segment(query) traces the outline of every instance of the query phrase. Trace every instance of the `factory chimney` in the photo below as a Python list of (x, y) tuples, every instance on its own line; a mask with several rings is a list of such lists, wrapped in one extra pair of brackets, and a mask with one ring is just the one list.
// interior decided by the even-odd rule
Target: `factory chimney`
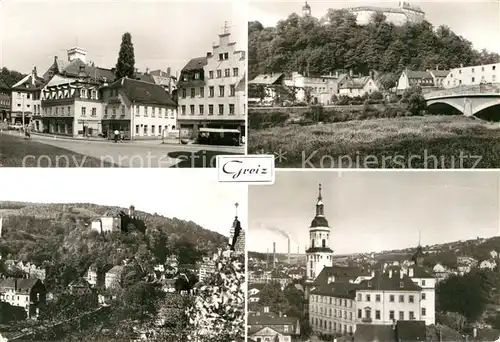
[(289, 266), (291, 264), (290, 249), (290, 238), (288, 238), (288, 262)]
[(276, 244), (277, 243), (273, 242), (273, 269), (277, 268), (276, 267)]

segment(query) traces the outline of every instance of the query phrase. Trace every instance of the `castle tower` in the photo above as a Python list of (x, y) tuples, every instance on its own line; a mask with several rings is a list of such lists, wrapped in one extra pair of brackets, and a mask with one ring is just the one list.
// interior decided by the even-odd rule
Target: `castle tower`
[(86, 63), (86, 58), (87, 54), (86, 50), (83, 49), (78, 47), (74, 47), (68, 50), (67, 49), (68, 59), (69, 63), (75, 59), (79, 59), (83, 62)]
[(412, 257), (412, 260), (416, 266), (421, 267), (423, 266), (424, 258), (424, 256), (423, 249), (420, 242), (420, 231), (419, 234), (419, 242), (415, 253)]
[(306, 0), (304, 7), (303, 5), (302, 10), (302, 14), (304, 17), (308, 17), (311, 16), (311, 9), (310, 5), (309, 5)]
[(321, 188), (321, 184), (319, 184), (319, 192), (316, 207), (316, 214), (309, 229), (309, 247), (306, 251), (307, 259), (307, 272), (306, 276), (308, 280), (312, 281), (318, 276), (324, 267), (332, 266), (333, 258), (333, 251), (329, 246), (330, 228), (327, 220), (324, 214), (324, 204), (322, 200)]

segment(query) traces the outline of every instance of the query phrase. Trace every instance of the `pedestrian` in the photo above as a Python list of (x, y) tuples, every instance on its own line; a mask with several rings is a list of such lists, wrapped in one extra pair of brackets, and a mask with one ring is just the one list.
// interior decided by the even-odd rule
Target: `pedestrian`
[(31, 139), (30, 130), (29, 132), (29, 127), (27, 124), (25, 127), (25, 138), (27, 139)]
[(114, 142), (117, 143), (118, 141), (120, 132), (117, 130), (115, 130), (114, 133)]

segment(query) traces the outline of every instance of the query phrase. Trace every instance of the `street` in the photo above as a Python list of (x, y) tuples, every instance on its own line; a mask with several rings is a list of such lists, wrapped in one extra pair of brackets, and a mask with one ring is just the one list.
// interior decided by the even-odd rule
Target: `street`
[[(31, 141), (25, 140), (19, 132), (12, 131), (2, 132), (16, 139), (16, 144), (23, 144), (27, 142), (34, 142), (52, 146), (97, 159), (103, 163), (103, 168), (107, 163), (122, 167), (150, 167), (154, 168), (175, 167), (215, 167), (217, 154), (245, 154), (245, 147), (237, 147), (170, 144), (161, 144), (161, 140), (128, 141), (117, 143), (109, 141), (89, 141), (46, 136), (32, 135)], [(85, 160), (78, 161), (70, 156), (63, 154), (55, 156), (58, 165), (50, 165), (54, 167), (80, 167), (84, 165)], [(26, 163), (36, 166), (40, 164), (46, 165), (48, 158), (39, 154), (30, 155), (28, 147), (23, 157)]]

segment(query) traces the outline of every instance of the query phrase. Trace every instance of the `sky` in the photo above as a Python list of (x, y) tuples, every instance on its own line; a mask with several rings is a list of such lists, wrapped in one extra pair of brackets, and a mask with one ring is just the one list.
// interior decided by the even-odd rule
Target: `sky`
[[(500, 0), (474, 0), (466, 1), (462, 0), (416, 1), (410, 0), (410, 4), (418, 6), (426, 13), (426, 19), (436, 27), (443, 25), (447, 25), (457, 34), (462, 36), (473, 43), (473, 47), (480, 50), (484, 48), (490, 51), (500, 53)], [(250, 21), (258, 20), (265, 26), (274, 26), (279, 20), (287, 18), (293, 12), (300, 14), (305, 1), (297, 0), (293, 1), (287, 0), (250, 0), (248, 15)], [(323, 17), (329, 8), (339, 9), (344, 8), (362, 6), (397, 7), (398, 0), (374, 1), (348, 0), (339, 1), (335, 0), (326, 1), (322, 0), (309, 0), (308, 3), (311, 7), (311, 12), (314, 17)]]
[(330, 246), (336, 254), (346, 254), (409, 248), (418, 246), (420, 232), (421, 245), (426, 245), (500, 235), (499, 208), (499, 182), (500, 172), (448, 172), (444, 171), (418, 172), (343, 172), (318, 170), (306, 172), (296, 171), (277, 171), (274, 185), (249, 186), (249, 205), (248, 214), (250, 218), (247, 239), (248, 251), (272, 252), (272, 243), (276, 241), (276, 252), (287, 253), (287, 238), (277, 231), (282, 230), (291, 237), (291, 253), (297, 253), (297, 245), (303, 254), (309, 239), (309, 227), (314, 216), (318, 192), (318, 184), (322, 182), (323, 192), (324, 212), (331, 228)]
[(172, 169), (167, 171), (159, 169), (95, 169), (85, 168), (57, 169), (37, 168), (15, 169), (1, 168), (2, 179), (17, 179), (18, 181), (2, 182), (0, 201), (18, 201), (42, 203), (91, 203), (128, 208), (132, 204), (140, 211), (192, 221), (207, 229), (228, 236), (236, 212), (234, 203), (238, 203), (238, 215), (244, 229), (246, 229), (247, 215), (247, 185), (231, 183), (217, 183), (217, 169)]
[(136, 67), (141, 71), (160, 69), (165, 71), (170, 65), (173, 73), (179, 72), (191, 58), (206, 56), (207, 51), (212, 51), (213, 42), (218, 44), (226, 20), (233, 40), (237, 42), (236, 49), (246, 50), (247, 22), (244, 15), (245, 4), (241, 1), (230, 1), (200, 0), (192, 1), (170, 0), (0, 0), (0, 65), (27, 74), (36, 66), (39, 74), (43, 74), (53, 62), (56, 55), (60, 58), (67, 59), (66, 50), (76, 45), (87, 50), (87, 61), (93, 61), (96, 65), (108, 68), (115, 67), (123, 33), (130, 32), (134, 46)]

